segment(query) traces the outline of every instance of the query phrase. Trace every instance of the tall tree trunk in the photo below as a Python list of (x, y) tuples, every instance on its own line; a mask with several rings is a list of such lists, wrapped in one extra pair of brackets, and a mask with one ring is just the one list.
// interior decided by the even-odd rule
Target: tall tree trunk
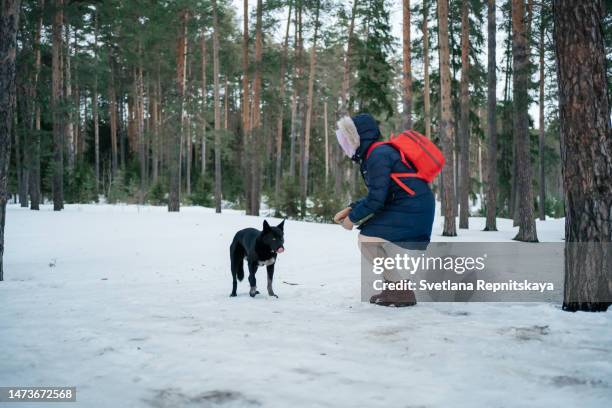
[(525, 27), (525, 7), (524, 0), (512, 0), (513, 46), (513, 65), (514, 69), (513, 82), (514, 130), (517, 143), (516, 154), (517, 185), (519, 193), (518, 199), (519, 231), (514, 239), (527, 242), (538, 242), (533, 207), (531, 162), (530, 157), (528, 123), (528, 72), (529, 58), (527, 52), (527, 39)]
[(41, 112), (41, 104), (38, 98), (38, 90), (41, 65), (41, 35), (43, 22), (44, 4), (44, 0), (39, 0), (39, 13), (34, 41), (35, 64), (34, 73), (33, 96), (33, 102), (35, 106), (34, 111), (34, 126), (32, 138), (33, 139), (32, 146), (31, 159), (29, 177), (30, 208), (38, 211), (41, 199), (40, 176), (40, 148)]
[(454, 176), (453, 148), (454, 142), (454, 128), (452, 119), (451, 96), (451, 82), (449, 62), (450, 62), (448, 28), (448, 0), (438, 0), (439, 41), (440, 77), (441, 103), (441, 111), (439, 127), (440, 137), (443, 152), (446, 158), (446, 164), (442, 173), (442, 193), (444, 196), (444, 202), (443, 213), (445, 218), (443, 232), (443, 236), (456, 236), (456, 223), (454, 213), (454, 207), (455, 197), (453, 184)]
[(213, 101), (214, 99), (214, 148), (215, 164), (214, 162), (215, 172), (214, 189), (216, 214), (221, 212), (222, 189), (221, 158), (221, 136), (220, 132), (221, 128), (220, 86), (219, 69), (219, 29), (217, 13), (217, 4), (216, 0), (212, 0), (213, 16), (213, 70), (214, 92)]
[(262, 159), (264, 142), (261, 121), (261, 106), (262, 70), (263, 43), (262, 22), (262, 0), (257, 0), (256, 17), (255, 50), (255, 70), (253, 82), (253, 90), (251, 136), (252, 148), (250, 152), (252, 156), (251, 165), (251, 173), (252, 177), (251, 190), (251, 215), (259, 216), (261, 181), (261, 163)]
[(544, 97), (544, 87), (545, 83), (544, 76), (544, 62), (545, 44), (544, 46), (545, 25), (543, 21), (542, 22), (544, 11), (544, 3), (542, 3), (540, 18), (539, 55), (539, 110), (539, 184), (539, 214), (540, 220), (544, 221), (546, 219), (545, 214), (546, 195), (545, 192), (545, 172), (544, 161), (545, 139)]
[(329, 146), (328, 123), (328, 104), (327, 99), (324, 102), (324, 141), (325, 145), (324, 148), (324, 152), (325, 158), (324, 156), (325, 176), (325, 181), (326, 187), (328, 182), (330, 170), (329, 165)]
[(251, 126), (250, 119), (250, 99), (248, 74), (249, 66), (249, 48), (248, 44), (249, 40), (248, 17), (249, 15), (248, 4), (248, 0), (243, 0), (243, 28), (242, 51), (242, 69), (243, 73), (242, 82), (242, 116), (243, 144), (242, 148), (243, 158), (244, 176), (245, 206), (247, 215), (251, 213), (251, 192), (252, 182), (251, 165), (252, 155), (249, 148), (250, 142), (250, 130)]
[(142, 42), (139, 38), (138, 55), (138, 66), (135, 71), (136, 75), (136, 83), (137, 87), (135, 96), (136, 100), (137, 111), (138, 146), (138, 150), (140, 166), (140, 201), (143, 205), (144, 203), (146, 193), (147, 177), (146, 145), (144, 123), (144, 85), (142, 59)]
[(113, 59), (112, 46), (109, 46), (108, 59), (110, 74), (108, 85), (109, 102), (108, 107), (109, 111), (111, 146), (111, 175), (113, 179), (116, 173), (118, 164), (117, 147), (117, 105), (114, 74), (114, 63)]
[(470, 144), (469, 115), (470, 111), (469, 84), (469, 0), (463, 0), (461, 8), (461, 71), (460, 94), (460, 124), (459, 128), (460, 150), (460, 197), (459, 228), (465, 229), (469, 229), (469, 194), (471, 182), (470, 177)]
[(565, 224), (565, 283), (563, 309), (569, 311), (605, 311), (612, 303), (612, 260), (610, 250), (612, 239), (612, 145), (609, 98), (606, 71), (606, 53), (604, 43), (604, 6), (602, 0), (554, 0), (553, 4), (555, 49), (557, 65), (559, 92), (559, 111), (566, 215)]
[(59, 211), (63, 209), (63, 162), (64, 140), (64, 127), (62, 110), (63, 100), (62, 51), (63, 12), (64, 4), (64, 0), (55, 0), (55, 11), (52, 28), (52, 100), (53, 122), (53, 143), (54, 147), (53, 164), (53, 193), (54, 211)]
[(99, 134), (99, 124), (98, 101), (98, 73), (97, 75), (98, 67), (98, 43), (99, 11), (98, 7), (96, 7), (94, 27), (94, 65), (95, 63), (94, 72), (94, 82), (92, 94), (92, 109), (94, 132), (95, 164), (96, 193), (99, 193), (100, 185), (100, 157)]
[[(72, 90), (71, 60), (70, 55), (70, 33), (68, 21), (65, 22), (65, 46), (64, 50), (65, 54), (64, 58), (65, 62), (64, 69), (65, 67), (65, 95), (66, 105), (71, 105), (73, 101)], [(72, 108), (69, 108), (67, 112), (66, 131), (66, 144), (68, 156), (68, 169), (71, 173), (74, 169), (75, 161), (74, 136), (74, 113)], [(64, 16), (65, 20), (66, 20), (66, 16)]]
[(187, 9), (179, 11), (179, 27), (177, 39), (177, 92), (180, 108), (178, 114), (177, 122), (179, 125), (179, 130), (175, 131), (173, 140), (169, 145), (169, 171), (170, 179), (168, 208), (169, 212), (178, 212), (180, 208), (181, 160), (181, 150), (182, 134), (184, 123), (184, 108), (186, 69), (186, 44), (188, 13)]
[(279, 99), (278, 114), (276, 126), (276, 152), (275, 175), (275, 202), (279, 204), (282, 174), (282, 152), (283, 130), (284, 103), (285, 97), (285, 80), (288, 51), (288, 44), (293, 1), (289, 1), (289, 7), (282, 53), (280, 70)]
[(350, 81), (350, 62), (352, 55), (353, 37), (358, 0), (353, 0), (353, 3), (351, 15), (351, 19), (349, 25), (349, 30), (347, 38), (347, 45), (346, 52), (344, 57), (343, 78), (341, 89), (340, 102), (340, 108), (338, 111), (338, 117), (344, 116), (349, 114), (348, 109), (348, 105)]
[(299, 101), (301, 92), (302, 74), (302, 53), (301, 40), (302, 26), (301, 22), (302, 8), (302, 0), (297, 0), (295, 23), (294, 58), (293, 89), (291, 108), (290, 150), (289, 176), (293, 182), (296, 172), (296, 145), (299, 134)]
[(75, 57), (79, 55), (78, 34), (78, 30), (76, 26), (74, 29), (73, 46), (75, 58), (74, 63), (74, 77), (73, 81), (74, 85), (74, 95), (72, 105), (75, 113), (73, 119), (73, 124), (74, 138), (73, 142), (74, 156), (74, 162), (77, 163), (79, 159), (79, 148), (80, 138), (82, 137), (81, 130), (81, 109), (80, 88), (78, 72), (79, 69), (78, 64), (78, 58)]
[(207, 57), (206, 40), (204, 32), (203, 32), (200, 39), (201, 53), (201, 82), (202, 104), (202, 110), (201, 115), (202, 121), (201, 125), (202, 129), (201, 144), (201, 159), (200, 157), (201, 165), (201, 175), (206, 176), (206, 148), (207, 136), (206, 138), (207, 124), (206, 114), (207, 106), (207, 80), (206, 76), (207, 62)]
[(495, 0), (488, 0), (488, 70), (487, 74), (488, 86), (487, 113), (488, 153), (487, 189), (486, 190), (487, 197), (486, 202), (486, 222), (485, 231), (497, 231), (496, 222), (497, 194), (497, 142), (496, 107), (496, 4)]
[[(20, 206), (24, 208), (28, 208), (28, 188), (27, 153), (28, 147), (25, 140), (26, 133), (18, 125), (17, 117), (20, 116), (18, 112), (20, 109), (22, 117), (27, 117), (28, 105), (28, 98), (26, 95), (25, 86), (20, 86), (19, 99), (17, 98), (18, 94), (15, 89), (13, 93), (14, 97), (13, 118), (13, 135), (15, 142), (15, 149), (16, 175), (18, 186), (18, 193)], [(15, 87), (17, 90), (17, 83)]]
[(402, 0), (403, 8), (403, 85), (403, 129), (412, 129), (412, 82), (411, 61), (410, 14), (410, 0)]
[[(154, 88), (150, 95), (150, 117), (152, 133), (151, 148), (152, 161), (151, 159), (152, 175), (152, 182), (153, 184), (157, 183), (159, 175), (159, 156), (160, 152), (159, 145), (159, 117), (158, 112), (160, 101), (160, 97), (159, 90), (157, 86), (157, 81), (154, 81), (152, 88)], [(159, 62), (158, 64), (158, 74), (159, 72)]]
[(13, 123), (15, 90), (15, 58), (17, 51), (16, 33), (19, 27), (20, 0), (2, 0), (0, 4), (1, 9), (0, 16), (0, 51), (0, 281), (4, 280), (3, 269), (4, 241), (4, 233), (6, 213), (6, 206), (8, 199), (8, 183), (11, 146), (11, 136)]
[(431, 124), (430, 91), (429, 64), (429, 34), (428, 30), (429, 8), (428, 0), (423, 0), (423, 23), (422, 27), (423, 39), (423, 48), (424, 70), (424, 86), (423, 90), (424, 112), (425, 135), (429, 139), (431, 139)]
[(301, 188), (302, 208), (305, 208), (306, 199), (308, 190), (309, 160), (310, 160), (310, 141), (312, 121), (313, 109), (314, 82), (316, 71), (317, 38), (319, 26), (320, 0), (317, 0), (315, 15), (313, 41), (310, 52), (309, 76), (308, 83), (307, 109), (305, 125), (304, 140), (303, 169), (302, 171)]

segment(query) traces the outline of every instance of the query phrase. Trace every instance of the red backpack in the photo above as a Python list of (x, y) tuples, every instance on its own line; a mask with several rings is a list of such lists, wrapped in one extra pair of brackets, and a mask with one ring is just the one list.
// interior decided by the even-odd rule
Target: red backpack
[(385, 144), (389, 144), (399, 151), (403, 164), (410, 168), (414, 168), (416, 173), (391, 173), (391, 178), (403, 189), (410, 195), (415, 195), (414, 191), (401, 181), (401, 177), (412, 177), (422, 179), (430, 184), (441, 171), (445, 163), (445, 159), (442, 153), (433, 142), (421, 134), (413, 130), (407, 130), (396, 136), (392, 134), (390, 140), (385, 142), (376, 142), (371, 145), (366, 155), (366, 160), (375, 147)]

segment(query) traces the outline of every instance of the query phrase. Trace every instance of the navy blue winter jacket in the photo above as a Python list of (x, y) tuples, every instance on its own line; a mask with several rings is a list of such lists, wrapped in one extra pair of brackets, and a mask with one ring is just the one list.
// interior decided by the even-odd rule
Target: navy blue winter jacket
[(389, 145), (380, 145), (374, 148), (368, 158), (365, 157), (369, 147), (380, 139), (381, 133), (375, 120), (370, 114), (359, 114), (352, 118), (360, 137), (360, 145), (353, 159), (359, 163), (361, 172), (368, 189), (368, 195), (351, 205), (352, 209), (348, 218), (357, 225), (363, 235), (378, 237), (394, 242), (430, 242), (435, 209), (434, 195), (425, 181), (413, 178), (403, 178), (404, 183), (416, 193), (413, 197), (407, 193), (390, 178), (390, 173), (403, 172), (415, 172), (402, 163), (399, 152), (393, 147)]

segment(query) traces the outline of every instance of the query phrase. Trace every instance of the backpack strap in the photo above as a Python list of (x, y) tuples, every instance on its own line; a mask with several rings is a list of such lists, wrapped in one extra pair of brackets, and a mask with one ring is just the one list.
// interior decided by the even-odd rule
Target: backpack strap
[(410, 196), (414, 196), (416, 194), (415, 191), (410, 188), (402, 181), (401, 180), (402, 177), (416, 177), (416, 173), (391, 173), (390, 177), (394, 180), (396, 184), (409, 194)]
[(389, 142), (387, 141), (384, 141), (380, 142), (374, 142), (368, 149), (365, 156), (366, 160), (370, 155), (373, 150), (377, 147), (384, 144), (389, 144)]
[[(400, 188), (407, 192), (410, 196), (414, 196), (416, 194), (415, 191), (408, 187), (401, 179), (403, 177), (419, 177), (417, 173), (391, 173), (390, 176)], [(368, 149), (366, 155), (366, 159), (370, 157), (371, 152), (377, 147), (384, 144), (390, 144), (393, 146), (392, 142), (388, 141), (381, 142), (376, 142), (371, 145)], [(401, 160), (403, 164), (407, 167), (411, 169), (413, 168), (406, 159), (404, 153), (397, 149), (400, 156)]]

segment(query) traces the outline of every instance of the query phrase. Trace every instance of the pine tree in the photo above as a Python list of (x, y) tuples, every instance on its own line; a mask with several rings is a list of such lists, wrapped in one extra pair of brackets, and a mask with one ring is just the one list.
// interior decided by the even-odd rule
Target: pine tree
[(529, 152), (528, 109), (528, 72), (529, 58), (527, 52), (527, 33), (525, 23), (525, 7), (524, 0), (512, 0), (513, 53), (513, 65), (514, 69), (513, 82), (514, 130), (516, 142), (516, 182), (519, 187), (518, 208), (519, 231), (514, 239), (527, 242), (538, 242), (533, 210), (531, 162)]
[(444, 205), (442, 210), (445, 218), (443, 232), (443, 236), (456, 236), (456, 225), (454, 211), (454, 203), (455, 199), (453, 183), (454, 179), (454, 163), (453, 156), (454, 134), (454, 128), (452, 119), (451, 100), (451, 83), (449, 63), (450, 63), (448, 29), (448, 0), (438, 0), (438, 19), (440, 74), (440, 99), (441, 111), (439, 125), (440, 138), (442, 146), (442, 151), (446, 158), (446, 163), (441, 175), (443, 200)]
[(496, 4), (495, 0), (488, 0), (488, 10), (487, 14), (488, 20), (488, 84), (487, 117), (488, 153), (488, 173), (486, 195), (486, 222), (485, 231), (497, 231), (496, 221), (497, 205), (497, 138), (496, 105), (497, 105), (496, 94), (497, 77), (496, 72), (497, 67), (496, 56)]
[(563, 161), (563, 181), (566, 193), (565, 266), (565, 284), (563, 309), (569, 311), (605, 311), (612, 303), (612, 283), (610, 249), (612, 238), (612, 183), (612, 144), (610, 118), (609, 93), (606, 76), (606, 57), (603, 28), (604, 8), (603, 1), (582, 1), (555, 0), (553, 4), (555, 49), (557, 62), (559, 93), (559, 106), (561, 129), (561, 149)]

